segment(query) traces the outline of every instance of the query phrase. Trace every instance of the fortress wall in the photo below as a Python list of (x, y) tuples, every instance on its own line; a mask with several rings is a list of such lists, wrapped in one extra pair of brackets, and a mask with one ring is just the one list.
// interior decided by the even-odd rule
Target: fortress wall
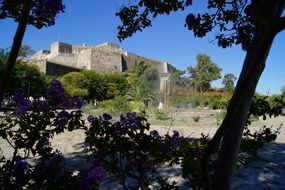
[(92, 49), (91, 58), (91, 65), (90, 69), (99, 72), (107, 72), (118, 71), (122, 72), (122, 67), (121, 62), (122, 64), (121, 55), (117, 48), (113, 49), (112, 47), (107, 47), (103, 46), (105, 47), (99, 47)]
[(59, 54), (49, 59), (48, 62), (53, 62), (51, 63), (59, 64), (72, 67), (76, 67), (77, 65), (78, 55), (74, 54), (64, 53), (60, 53), (62, 54)]
[(96, 71), (99, 72), (107, 72), (118, 71), (122, 71), (121, 60), (121, 56), (119, 53), (113, 52), (107, 52), (95, 50), (92, 50), (91, 59), (91, 69)]
[(66, 66), (61, 64), (57, 64), (49, 62), (46, 62), (46, 72), (44, 72), (48, 75), (54, 75), (52, 76), (60, 75), (64, 75), (71, 72), (79, 72), (80, 70), (80, 69), (72, 67)]
[(93, 48), (91, 46), (79, 45), (73, 45), (72, 48), (72, 53), (75, 54), (80, 54), (82, 51)]
[(126, 61), (127, 66), (128, 70), (133, 70), (135, 67), (136, 63), (139, 63), (140, 61), (144, 61), (144, 62), (153, 66), (157, 69), (159, 73), (168, 73), (168, 67), (166, 62), (163, 62), (150, 59), (137, 55), (132, 53), (126, 52), (123, 56)]
[(101, 44), (93, 47), (93, 49), (94, 49), (110, 52), (118, 52), (122, 53), (123, 51), (117, 44), (109, 43), (111, 42), (108, 42)]
[(39, 51), (38, 51), (29, 58), (34, 59), (44, 59), (46, 57), (50, 54), (50, 51), (46, 50), (41, 50)]
[(90, 70), (91, 68), (91, 59), (90, 59), (91, 57), (92, 49), (85, 49), (87, 50), (82, 50), (80, 54), (78, 56), (77, 65), (75, 65), (79, 68), (87, 69)]
[(72, 53), (72, 45), (66, 43), (60, 42), (55, 42), (51, 44), (51, 54), (67, 53)]

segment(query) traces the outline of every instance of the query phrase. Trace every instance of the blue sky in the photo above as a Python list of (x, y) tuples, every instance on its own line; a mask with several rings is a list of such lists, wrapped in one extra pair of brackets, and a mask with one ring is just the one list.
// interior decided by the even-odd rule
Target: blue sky
[[(196, 66), (196, 54), (201, 53), (209, 55), (214, 63), (223, 68), (222, 76), (228, 73), (232, 73), (237, 77), (240, 72), (245, 54), (239, 46), (223, 49), (210, 42), (212, 39), (210, 35), (202, 39), (193, 37), (193, 34), (184, 27), (184, 21), (185, 17), (189, 11), (196, 13), (201, 9), (200, 5), (195, 6), (188, 10), (167, 16), (160, 16), (155, 19), (153, 23), (153, 27), (146, 29), (142, 32), (137, 33), (133, 36), (120, 43), (116, 37), (117, 30), (116, 27), (120, 24), (119, 19), (114, 16), (115, 12), (121, 8), (124, 4), (131, 2), (135, 2), (137, 0), (87, 0), (81, 1), (69, 0), (65, 0), (66, 12), (58, 16), (55, 26), (39, 30), (31, 26), (27, 28), (23, 43), (31, 46), (36, 51), (42, 49), (49, 49), (52, 42), (59, 40), (71, 44), (81, 44), (96, 45), (108, 41), (116, 43), (121, 46), (124, 50), (151, 58), (168, 62), (181, 70), (185, 70), (189, 65)], [(264, 94), (273, 94), (280, 93), (281, 86), (285, 85), (285, 67), (283, 53), (284, 55), (285, 30), (276, 37), (267, 61), (267, 65), (257, 88), (257, 92)], [(11, 20), (0, 20), (0, 26), (1, 30), (0, 34), (0, 48), (5, 48), (11, 46), (14, 33), (17, 25)], [(215, 87), (221, 87), (221, 80), (217, 80), (211, 84)]]

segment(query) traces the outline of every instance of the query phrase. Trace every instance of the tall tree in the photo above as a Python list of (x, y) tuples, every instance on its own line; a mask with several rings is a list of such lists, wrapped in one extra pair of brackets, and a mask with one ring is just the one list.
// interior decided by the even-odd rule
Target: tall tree
[(232, 92), (234, 89), (234, 83), (237, 78), (233, 75), (235, 74), (229, 73), (227, 75), (226, 73), (223, 79), (222, 84), (224, 85), (224, 89), (229, 92)]
[[(208, 0), (206, 12), (196, 14), (190, 13), (186, 18), (185, 26), (194, 33), (195, 37), (203, 37), (213, 30), (216, 32), (215, 38), (218, 45), (224, 48), (234, 45), (241, 45), (246, 52), (242, 70), (232, 97), (227, 108), (227, 113), (221, 125), (209, 143), (206, 148), (201, 161), (201, 168), (205, 182), (205, 189), (211, 188), (221, 190), (230, 189), (231, 179), (234, 169), (244, 127), (246, 123), (247, 115), (257, 84), (262, 73), (272, 44), (277, 34), (285, 29), (285, 18), (284, 14), (285, 4), (285, 0)], [(118, 38), (122, 40), (147, 27), (151, 26), (153, 18), (160, 14), (168, 14), (180, 10), (185, 10), (185, 8), (192, 5), (192, 0), (151, 1), (147, 0), (139, 0), (137, 4), (122, 8), (117, 14), (122, 21), (122, 26), (119, 26)], [(219, 155), (212, 182), (209, 184), (208, 169), (208, 165), (209, 157), (218, 146), (219, 148)]]
[(202, 92), (206, 91), (207, 90), (211, 87), (211, 82), (220, 78), (221, 77), (220, 72), (223, 70), (216, 65), (216, 64), (211, 61), (210, 57), (204, 54), (198, 54), (196, 58), (197, 62), (197, 63), (196, 67), (189, 66), (187, 69), (191, 79), (197, 91)]
[(3, 94), (16, 62), (20, 49), (27, 25), (30, 24), (34, 26), (39, 29), (43, 27), (46, 27), (54, 25), (56, 16), (61, 12), (64, 12), (65, 7), (62, 3), (62, 0), (25, 0), (21, 1), (13, 0), (2, 0), (0, 3), (0, 19), (12, 18), (14, 21), (18, 23), (18, 26), (15, 33), (12, 46), (3, 71), (0, 76), (0, 101)]

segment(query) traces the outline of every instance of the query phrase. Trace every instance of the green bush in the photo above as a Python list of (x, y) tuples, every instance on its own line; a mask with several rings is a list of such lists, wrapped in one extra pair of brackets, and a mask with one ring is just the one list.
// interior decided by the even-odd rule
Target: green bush
[(156, 109), (155, 111), (154, 109), (155, 118), (159, 120), (165, 120), (169, 119), (168, 114), (168, 112), (158, 109)]
[(102, 101), (101, 106), (102, 108), (106, 109), (106, 111), (112, 114), (117, 116), (124, 113), (130, 112), (132, 111), (132, 107), (129, 102), (130, 101), (127, 101), (125, 97), (121, 96), (114, 97), (116, 98), (110, 100), (106, 100)]

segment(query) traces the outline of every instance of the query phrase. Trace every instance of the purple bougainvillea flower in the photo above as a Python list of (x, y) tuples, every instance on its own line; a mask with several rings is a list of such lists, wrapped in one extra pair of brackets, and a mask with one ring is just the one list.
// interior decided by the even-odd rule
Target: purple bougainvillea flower
[(32, 110), (38, 112), (40, 112), (46, 110), (48, 106), (48, 101), (46, 100), (34, 100), (32, 103)]
[(69, 120), (72, 118), (72, 114), (71, 114), (65, 110), (62, 110), (62, 111), (58, 113), (57, 117), (55, 118), (53, 122), (54, 122), (54, 125), (60, 128), (64, 128), (64, 126), (68, 124)]
[(154, 131), (150, 131), (150, 135), (154, 138), (156, 139), (160, 137), (159, 132), (156, 130), (152, 130)]
[(103, 120), (108, 121), (112, 119), (112, 116), (106, 113), (102, 113), (104, 114), (102, 116)]
[(98, 183), (102, 182), (105, 178), (105, 170), (102, 168), (104, 167), (96, 166), (90, 170), (87, 177), (91, 180), (93, 180)]
[(51, 83), (50, 87), (47, 91), (47, 97), (56, 103), (60, 105), (64, 105), (66, 102), (66, 98), (65, 91), (60, 81), (56, 80), (53, 80)]
[(20, 105), (16, 107), (15, 114), (17, 117), (20, 117), (25, 115), (30, 108), (30, 101), (27, 100), (23, 100)]
[(173, 138), (176, 137), (178, 138), (180, 135), (178, 131), (176, 130), (173, 131), (173, 137), (172, 135)]
[(89, 123), (90, 122), (91, 123), (95, 121), (96, 119), (93, 115), (89, 115), (87, 119)]
[(15, 89), (13, 97), (12, 96), (13, 101), (15, 101), (17, 103), (21, 103), (25, 98), (25, 90), (22, 88), (18, 88), (16, 89)]
[(83, 105), (83, 101), (79, 98), (74, 98), (73, 101), (73, 106), (76, 108), (80, 109)]
[(12, 173), (15, 178), (15, 183), (19, 186), (23, 186), (25, 182), (26, 176), (32, 172), (31, 165), (26, 161), (22, 158), (21, 157), (17, 157), (13, 167)]
[(65, 110), (62, 110), (62, 111), (58, 113), (58, 117), (63, 118), (70, 119), (72, 116), (72, 114), (71, 114)]
[(175, 147), (177, 147), (178, 146), (180, 142), (180, 138), (179, 137), (180, 135), (178, 131), (176, 130), (174, 130), (173, 133), (171, 140), (171, 145)]

